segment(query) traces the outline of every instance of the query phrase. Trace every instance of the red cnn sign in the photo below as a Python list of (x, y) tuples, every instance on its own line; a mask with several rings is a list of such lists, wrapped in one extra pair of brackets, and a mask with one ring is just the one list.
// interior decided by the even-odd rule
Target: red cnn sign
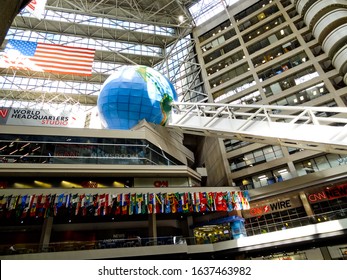
[(156, 180), (158, 181), (154, 181), (154, 187), (159, 188), (165, 187), (169, 187), (169, 182), (167, 181), (162, 181)]

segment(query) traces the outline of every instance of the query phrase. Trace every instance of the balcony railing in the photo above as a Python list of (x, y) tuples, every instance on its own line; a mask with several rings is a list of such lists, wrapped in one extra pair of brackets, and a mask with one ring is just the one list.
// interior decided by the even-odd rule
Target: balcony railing
[[(122, 239), (107, 239), (91, 241), (70, 241), (49, 243), (46, 247), (37, 243), (9, 244), (0, 245), (0, 255), (7, 255), (26, 254), (37, 253), (56, 252), (69, 251), (92, 250), (97, 250), (146, 246), (177, 245), (187, 244), (187, 246), (201, 244), (198, 239), (194, 237), (172, 236), (164, 236), (166, 237), (148, 238), (142, 238), (138, 237)], [(265, 234), (276, 231), (280, 231), (293, 228), (301, 227), (307, 225), (311, 225), (347, 218), (347, 209), (340, 209), (342, 210), (328, 212), (311, 216), (285, 221), (278, 223), (267, 224), (266, 229), (264, 226), (252, 227), (246, 228), (248, 237), (251, 237), (252, 235)], [(202, 244), (209, 244), (227, 241), (225, 238), (220, 239), (216, 238), (211, 238)], [(166, 253), (170, 253), (170, 249), (168, 249)], [(230, 241), (234, 238), (230, 237)]]

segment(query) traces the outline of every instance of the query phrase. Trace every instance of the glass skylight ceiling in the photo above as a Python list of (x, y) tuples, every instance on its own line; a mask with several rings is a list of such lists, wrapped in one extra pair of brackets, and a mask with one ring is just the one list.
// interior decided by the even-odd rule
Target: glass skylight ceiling
[(189, 10), (191, 14), (194, 19), (196, 26), (200, 25), (215, 15), (221, 12), (228, 6), (230, 6), (234, 4), (240, 0), (222, 0), (218, 1), (214, 0), (202, 0), (197, 3), (191, 7), (190, 6)]

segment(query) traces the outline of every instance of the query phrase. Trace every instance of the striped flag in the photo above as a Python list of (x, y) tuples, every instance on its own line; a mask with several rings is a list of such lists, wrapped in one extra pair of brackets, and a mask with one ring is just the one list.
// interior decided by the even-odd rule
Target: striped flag
[(18, 40), (10, 39), (7, 44), (3, 55), (0, 59), (0, 67), (5, 68), (10, 68), (35, 71), (40, 72), (48, 72), (60, 74), (68, 74), (84, 76), (90, 76), (92, 73), (92, 67), (94, 59), (95, 51), (94, 49), (81, 48), (54, 44), (41, 43)]
[(153, 193), (149, 193), (148, 195), (148, 199), (147, 210), (148, 214), (156, 213), (156, 207), (155, 194)]

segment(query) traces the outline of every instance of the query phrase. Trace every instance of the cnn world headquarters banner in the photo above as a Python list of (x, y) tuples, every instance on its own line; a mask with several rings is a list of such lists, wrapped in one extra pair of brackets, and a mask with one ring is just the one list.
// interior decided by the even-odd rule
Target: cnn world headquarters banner
[(55, 127), (84, 128), (85, 119), (86, 117), (84, 113), (79, 112), (78, 115), (70, 112), (66, 112), (62, 111), (57, 114), (53, 114), (48, 110), (40, 109), (42, 110), (30, 109), (11, 108), (5, 107), (0, 107), (0, 125), (13, 125), (34, 126)]

